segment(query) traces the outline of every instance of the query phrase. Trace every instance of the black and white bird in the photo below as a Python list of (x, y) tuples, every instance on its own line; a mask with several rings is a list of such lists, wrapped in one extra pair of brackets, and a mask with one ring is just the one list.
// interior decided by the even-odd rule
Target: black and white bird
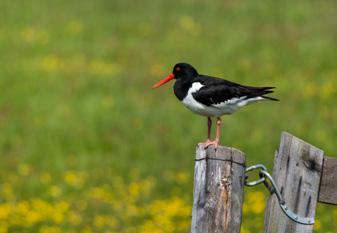
[[(200, 74), (197, 71), (194, 67), (186, 63), (178, 63), (173, 67), (173, 72), (163, 79), (152, 86), (152, 88), (157, 88), (175, 78), (174, 91), (176, 96), (188, 109), (197, 114), (208, 117), (208, 137), (206, 142), (202, 142), (206, 148), (211, 145), (218, 146), (219, 142), (221, 123), (221, 115), (231, 114), (237, 111), (242, 107), (255, 102), (263, 100), (270, 100), (277, 101), (279, 100), (265, 95), (273, 92), (273, 87), (254, 87), (242, 85), (229, 81), (223, 79)], [(210, 117), (216, 117), (217, 119), (216, 135), (215, 140), (211, 141), (210, 137), (212, 121)]]

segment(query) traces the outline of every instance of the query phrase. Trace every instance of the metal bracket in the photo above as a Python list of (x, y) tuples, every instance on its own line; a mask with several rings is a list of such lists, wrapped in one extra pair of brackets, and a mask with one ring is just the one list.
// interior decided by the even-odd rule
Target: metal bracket
[[(300, 224), (307, 225), (313, 225), (315, 221), (314, 218), (308, 217), (302, 217), (298, 215), (291, 210), (289, 208), (286, 204), (284, 199), (275, 182), (272, 176), (268, 173), (267, 169), (264, 165), (260, 164), (257, 164), (246, 168), (245, 172), (246, 174), (254, 170), (260, 170), (259, 174), (260, 178), (259, 180), (253, 181), (248, 182), (248, 175), (246, 175), (245, 184), (247, 186), (254, 186), (260, 184), (260, 183), (264, 183), (264, 184), (270, 192), (271, 194), (275, 194), (277, 198), (279, 204), (282, 210), (288, 218)], [(268, 181), (272, 184), (271, 185), (266, 181), (270, 180)]]

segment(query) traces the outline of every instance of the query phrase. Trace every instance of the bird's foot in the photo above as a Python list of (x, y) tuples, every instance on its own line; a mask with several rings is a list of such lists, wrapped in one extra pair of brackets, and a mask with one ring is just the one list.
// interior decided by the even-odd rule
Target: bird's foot
[(209, 146), (214, 145), (214, 146), (216, 149), (219, 144), (219, 140), (215, 139), (217, 140), (212, 141), (208, 139), (206, 140), (208, 141), (201, 143), (204, 147), (206, 150)]

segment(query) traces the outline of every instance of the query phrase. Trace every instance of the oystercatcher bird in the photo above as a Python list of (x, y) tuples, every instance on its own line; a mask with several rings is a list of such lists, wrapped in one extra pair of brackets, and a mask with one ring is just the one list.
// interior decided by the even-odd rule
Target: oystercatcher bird
[[(273, 92), (274, 87), (254, 87), (242, 85), (229, 81), (220, 78), (199, 74), (195, 68), (191, 65), (186, 63), (179, 63), (174, 66), (173, 71), (165, 78), (153, 85), (152, 88), (157, 88), (175, 78), (174, 91), (176, 96), (187, 108), (193, 112), (203, 116), (206, 116), (208, 120), (208, 139), (203, 143), (206, 148), (211, 145), (218, 146), (219, 142), (221, 123), (221, 116), (234, 113), (242, 107), (255, 102), (265, 100), (270, 100), (277, 101), (279, 100), (265, 95)], [(210, 137), (212, 121), (210, 117), (216, 117), (217, 119), (216, 133), (215, 140), (211, 141)]]

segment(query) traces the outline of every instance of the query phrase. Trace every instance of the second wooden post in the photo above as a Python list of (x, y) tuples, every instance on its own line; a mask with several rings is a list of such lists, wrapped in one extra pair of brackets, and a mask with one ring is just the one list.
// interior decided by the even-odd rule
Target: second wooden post
[(213, 146), (206, 149), (201, 145), (197, 145), (194, 180), (194, 192), (191, 233), (236, 233), (240, 232), (242, 214), (243, 192), (245, 176), (245, 157), (243, 153), (237, 149), (219, 146), (215, 149)]

